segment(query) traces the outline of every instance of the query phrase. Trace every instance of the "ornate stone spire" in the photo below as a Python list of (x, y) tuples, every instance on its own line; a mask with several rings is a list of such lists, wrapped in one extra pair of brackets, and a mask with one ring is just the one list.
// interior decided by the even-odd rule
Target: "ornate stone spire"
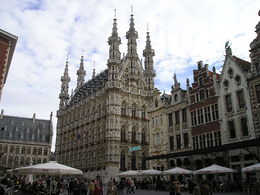
[(61, 91), (59, 95), (60, 102), (59, 107), (60, 109), (64, 107), (66, 105), (69, 98), (69, 86), (70, 78), (68, 72), (68, 60), (67, 58), (66, 63), (64, 73), (62, 77), (61, 78)]
[(96, 75), (95, 70), (95, 60), (94, 63), (92, 75), (92, 79), (94, 79)]
[(126, 34), (126, 38), (128, 39), (128, 43), (127, 46), (128, 44), (127, 56), (130, 58), (135, 58), (139, 57), (137, 55), (137, 44), (136, 39), (138, 38), (138, 34), (136, 30), (135, 31), (134, 23), (133, 12), (131, 15), (130, 22), (130, 26), (129, 30)]
[(81, 59), (80, 66), (77, 72), (78, 77), (77, 78), (77, 89), (81, 87), (82, 86), (83, 86), (86, 73), (86, 71), (84, 69), (84, 58), (82, 54)]
[[(255, 75), (260, 75), (260, 21), (259, 21), (255, 28), (256, 28), (255, 32), (257, 33), (257, 37), (251, 42), (250, 46), (251, 50), (250, 48), (251, 67), (251, 70), (254, 76)], [(260, 16), (260, 11), (259, 9), (258, 15)]]
[(121, 55), (119, 48), (120, 43), (121, 45), (121, 40), (119, 36), (118, 37), (117, 27), (116, 10), (115, 11), (115, 16), (113, 24), (112, 33), (108, 40), (108, 44), (110, 45), (109, 54), (108, 65), (112, 63), (120, 63)]
[(151, 46), (151, 44), (149, 32), (147, 32), (146, 41), (146, 45), (144, 50), (143, 51), (143, 55), (145, 59), (144, 62), (145, 67), (145, 71), (144, 72), (146, 77), (147, 85), (149, 89), (150, 90), (154, 89), (154, 78), (156, 75), (154, 69), (153, 55), (154, 57), (155, 55), (155, 53)]

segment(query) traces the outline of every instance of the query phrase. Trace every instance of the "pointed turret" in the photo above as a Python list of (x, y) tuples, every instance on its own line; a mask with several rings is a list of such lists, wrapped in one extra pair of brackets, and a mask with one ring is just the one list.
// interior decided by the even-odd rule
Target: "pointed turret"
[(115, 11), (115, 16), (112, 31), (112, 35), (109, 37), (108, 42), (109, 46), (110, 44), (109, 54), (109, 58), (107, 62), (108, 68), (109, 68), (108, 75), (109, 73), (108, 79), (110, 80), (114, 80), (116, 79), (117, 67), (120, 64), (121, 60), (121, 54), (119, 48), (120, 43), (121, 45), (121, 40), (119, 36), (118, 37), (117, 27), (116, 10)]
[(84, 69), (84, 58), (82, 54), (81, 59), (80, 66), (77, 72), (78, 77), (77, 80), (77, 89), (84, 85), (84, 81), (86, 73), (86, 71)]
[(138, 34), (136, 30), (135, 31), (134, 22), (133, 14), (131, 14), (130, 22), (130, 26), (129, 30), (126, 34), (126, 38), (128, 39), (128, 43), (127, 46), (128, 44), (127, 56), (133, 59), (133, 58), (137, 58), (138, 57), (137, 54), (137, 44), (136, 39), (138, 38)]
[(121, 55), (119, 48), (120, 43), (121, 45), (121, 40), (119, 36), (118, 37), (117, 26), (117, 21), (116, 16), (115, 16), (113, 24), (112, 33), (108, 40), (108, 44), (110, 45), (109, 54), (108, 65), (118, 63), (120, 63)]
[[(260, 75), (260, 21), (259, 21), (255, 28), (256, 28), (255, 32), (257, 33), (257, 37), (254, 39), (250, 45), (250, 50), (251, 66), (251, 70), (253, 74), (253, 76)], [(258, 15), (260, 16), (260, 11), (259, 9)]]
[(149, 32), (147, 32), (146, 41), (146, 46), (144, 50), (143, 51), (143, 55), (145, 59), (144, 61), (145, 69), (145, 74), (147, 82), (147, 85), (149, 89), (150, 90), (154, 89), (154, 78), (156, 75), (154, 69), (153, 55), (154, 57), (155, 55), (155, 53), (151, 46), (151, 44)]
[(61, 91), (59, 95), (60, 102), (59, 107), (60, 109), (64, 107), (66, 105), (69, 98), (69, 86), (70, 78), (68, 72), (68, 59), (67, 59), (64, 72), (63, 76), (61, 78)]

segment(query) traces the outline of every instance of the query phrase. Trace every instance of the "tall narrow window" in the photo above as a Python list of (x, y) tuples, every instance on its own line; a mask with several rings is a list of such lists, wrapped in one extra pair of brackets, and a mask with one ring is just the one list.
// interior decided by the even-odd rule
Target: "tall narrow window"
[(173, 126), (173, 122), (172, 113), (168, 114), (168, 116), (169, 126)]
[(125, 162), (125, 155), (123, 151), (120, 156), (120, 168), (121, 170), (125, 170), (126, 168), (125, 164), (126, 160)]
[(203, 89), (202, 90), (201, 89), (199, 93), (200, 95), (200, 100), (204, 100), (205, 98), (205, 93)]
[(226, 104), (226, 111), (228, 112), (232, 112), (233, 108), (232, 109), (232, 104), (231, 95), (227, 95), (225, 96)]
[(187, 148), (189, 144), (189, 142), (188, 133), (184, 133), (183, 135), (184, 143), (184, 147)]
[(175, 123), (176, 125), (180, 124), (180, 120), (179, 111), (176, 111), (175, 114)]
[(192, 126), (198, 125), (197, 124), (196, 111), (192, 111), (194, 112), (191, 112)]
[(175, 137), (171, 136), (169, 137), (170, 149), (170, 150), (174, 150), (174, 138)]
[(136, 170), (136, 156), (134, 152), (132, 153), (131, 162), (131, 168), (132, 170)]
[(146, 134), (145, 130), (142, 131), (141, 140), (142, 144), (145, 144), (146, 142)]
[(242, 117), (244, 118), (241, 118), (241, 124), (242, 134), (243, 136), (247, 136), (249, 134), (248, 131), (247, 121), (246, 117)]
[(258, 103), (260, 103), (260, 85), (256, 85), (255, 88), (257, 100)]
[(181, 136), (180, 135), (176, 135), (177, 149), (181, 149)]
[(136, 131), (134, 129), (132, 132), (132, 141), (136, 141)]
[(237, 92), (237, 96), (239, 107), (240, 109), (245, 108), (245, 102), (244, 95), (242, 90), (241, 90)]
[(257, 64), (256, 62), (255, 67), (257, 74), (259, 74), (260, 72), (260, 64), (258, 62)]
[(187, 112), (185, 107), (183, 110), (182, 108), (182, 122), (187, 122)]
[(231, 139), (236, 138), (236, 134), (234, 121), (228, 121), (229, 132), (230, 136)]
[(124, 127), (122, 127), (121, 132), (121, 141), (125, 141), (126, 139), (126, 132)]
[(218, 105), (216, 104), (212, 105), (211, 106), (212, 114), (212, 118), (213, 120), (217, 120), (219, 118), (218, 113)]

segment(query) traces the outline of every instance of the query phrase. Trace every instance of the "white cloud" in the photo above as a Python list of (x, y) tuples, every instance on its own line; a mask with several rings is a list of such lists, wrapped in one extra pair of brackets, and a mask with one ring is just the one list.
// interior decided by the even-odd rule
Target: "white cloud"
[[(152, 44), (156, 53), (155, 60), (157, 75), (156, 81), (158, 89), (170, 91), (173, 73), (176, 72), (178, 78), (184, 87), (186, 78), (191, 78), (192, 69), (196, 68), (196, 62), (202, 60), (212, 68), (212, 64), (224, 60), (224, 45), (227, 40), (231, 40), (233, 55), (249, 60), (249, 44), (255, 37), (255, 26), (260, 19), (257, 15), (260, 3), (254, 0), (229, 0), (209, 1), (203, 0), (199, 1), (163, 0), (124, 1), (114, 0), (103, 1), (93, 0), (77, 0), (73, 1), (65, 0), (40, 0), (10, 0), (1, 2), (0, 13), (0, 28), (5, 30), (19, 37), (13, 60), (2, 96), (1, 104), (7, 114), (31, 117), (34, 112), (41, 118), (49, 118), (50, 112), (58, 110), (58, 95), (60, 91), (60, 77), (63, 72), (67, 53), (69, 52), (69, 73), (72, 80), (70, 88), (75, 88), (76, 82), (76, 72), (79, 65), (82, 49), (84, 50), (85, 64), (87, 71), (87, 80), (91, 77), (94, 59), (96, 63), (96, 72), (106, 69), (106, 62), (108, 55), (108, 47), (107, 40), (111, 33), (113, 18), (113, 9), (117, 8), (118, 30), (123, 43), (120, 47), (121, 53), (126, 52), (126, 43), (125, 34), (129, 27), (130, 5), (134, 5), (134, 10), (136, 29), (139, 33), (138, 46), (138, 51), (140, 58), (145, 45), (146, 25), (148, 21)], [(222, 64), (217, 63), (218, 70)]]

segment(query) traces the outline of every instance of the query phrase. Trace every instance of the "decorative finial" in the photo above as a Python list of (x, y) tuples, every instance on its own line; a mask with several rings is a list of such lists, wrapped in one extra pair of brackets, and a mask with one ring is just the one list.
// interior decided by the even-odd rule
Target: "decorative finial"
[(133, 15), (133, 5), (131, 5), (131, 15)]
[(82, 51), (82, 55), (83, 57), (84, 50), (83, 48)]
[(228, 40), (225, 44), (225, 50), (227, 55), (232, 55), (232, 52), (230, 40), (229, 42)]
[(67, 53), (67, 57), (66, 61), (68, 61), (69, 56), (69, 52)]
[(173, 77), (174, 81), (175, 86), (177, 83), (178, 83), (176, 74), (175, 72)]
[(116, 9), (114, 9), (114, 17), (116, 20)]

